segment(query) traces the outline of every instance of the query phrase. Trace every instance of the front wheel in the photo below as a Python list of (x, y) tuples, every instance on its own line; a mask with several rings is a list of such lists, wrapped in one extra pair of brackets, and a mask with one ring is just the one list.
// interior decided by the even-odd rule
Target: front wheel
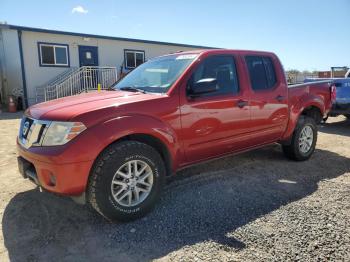
[(282, 146), (284, 154), (289, 158), (298, 161), (303, 161), (309, 159), (313, 153), (315, 149), (317, 138), (317, 127), (316, 123), (314, 119), (306, 116), (300, 116), (296, 127), (293, 134), (290, 145), (284, 145)]
[(111, 221), (130, 221), (142, 217), (154, 206), (160, 195), (163, 186), (165, 175), (165, 169), (163, 161), (158, 152), (152, 147), (146, 144), (134, 141), (126, 141), (111, 145), (100, 155), (90, 175), (87, 195), (88, 201), (95, 210)]

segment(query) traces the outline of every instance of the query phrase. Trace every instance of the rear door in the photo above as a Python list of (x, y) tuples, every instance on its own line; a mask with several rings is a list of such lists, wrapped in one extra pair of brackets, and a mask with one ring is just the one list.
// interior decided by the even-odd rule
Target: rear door
[(263, 55), (247, 55), (243, 56), (250, 81), (250, 86), (252, 93), (250, 102), (251, 110), (251, 130), (254, 134), (254, 144), (261, 144), (276, 141), (282, 136), (286, 128), (289, 116), (288, 103), (288, 91), (282, 67), (277, 58), (273, 56)]

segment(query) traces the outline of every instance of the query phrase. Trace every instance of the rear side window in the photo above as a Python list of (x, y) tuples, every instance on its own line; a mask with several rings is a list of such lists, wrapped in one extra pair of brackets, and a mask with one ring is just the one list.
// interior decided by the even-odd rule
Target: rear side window
[(209, 78), (216, 78), (218, 87), (219, 87), (218, 91), (206, 95), (204, 96), (209, 96), (227, 94), (235, 94), (239, 92), (239, 87), (237, 75), (235, 62), (233, 56), (217, 55), (219, 56), (213, 56), (209, 57), (202, 62), (196, 70), (192, 76), (191, 80), (190, 80), (192, 84), (202, 79)]
[(248, 66), (249, 74), (251, 85), (253, 90), (263, 90), (272, 88), (276, 83), (277, 82), (275, 70), (274, 65), (270, 57), (258, 56), (246, 56), (245, 58), (247, 66)]

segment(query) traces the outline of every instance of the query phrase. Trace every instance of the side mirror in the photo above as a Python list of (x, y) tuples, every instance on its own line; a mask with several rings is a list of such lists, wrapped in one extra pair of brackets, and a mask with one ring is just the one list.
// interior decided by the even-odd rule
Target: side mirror
[(214, 92), (218, 90), (217, 84), (217, 80), (214, 78), (204, 78), (206, 79), (202, 79), (194, 83), (191, 87), (189, 91), (189, 96), (191, 97), (195, 97), (200, 96), (200, 95), (209, 93)]

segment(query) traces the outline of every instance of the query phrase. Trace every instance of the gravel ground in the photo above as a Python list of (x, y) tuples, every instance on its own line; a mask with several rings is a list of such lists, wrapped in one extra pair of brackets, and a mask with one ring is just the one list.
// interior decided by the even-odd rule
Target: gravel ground
[(170, 261), (297, 261), (350, 261), (350, 122), (341, 117), (330, 119), (330, 123), (321, 126), (316, 152), (310, 160), (302, 163), (290, 161), (284, 158), (278, 145), (273, 145), (237, 156), (228, 157), (186, 169), (170, 180), (160, 201), (155, 210), (141, 220), (124, 224), (110, 224), (87, 208), (76, 204), (69, 199), (46, 193), (41, 193), (28, 181), (21, 178), (17, 170), (16, 161), (15, 139), (19, 122), (18, 115), (11, 115), (2, 113), (0, 117), (0, 213), (2, 220), (0, 239), (0, 261), (84, 261), (89, 260), (112, 261), (145, 261), (149, 260)]

